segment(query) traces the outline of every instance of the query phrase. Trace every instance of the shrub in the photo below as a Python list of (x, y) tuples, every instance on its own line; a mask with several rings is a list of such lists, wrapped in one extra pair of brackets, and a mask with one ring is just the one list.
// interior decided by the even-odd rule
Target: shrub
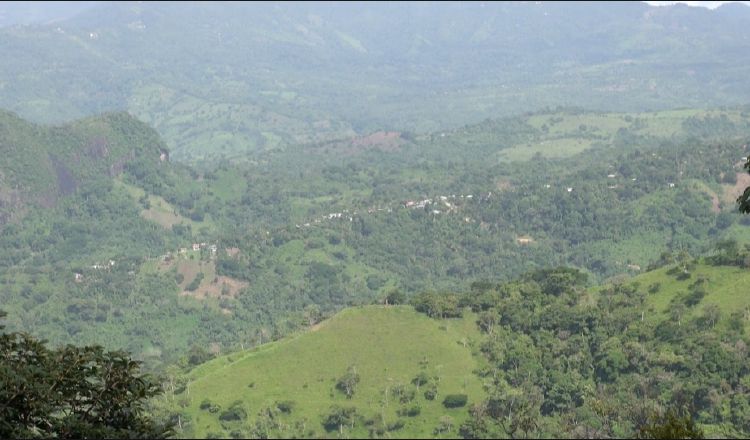
[(242, 406), (242, 402), (238, 401), (233, 403), (231, 407), (220, 414), (219, 419), (223, 421), (241, 421), (247, 419), (247, 413)]
[(417, 386), (422, 386), (428, 383), (429, 381), (429, 376), (424, 372), (420, 372), (412, 381), (412, 383)]
[(402, 304), (407, 304), (407, 299), (406, 295), (402, 292), (398, 290), (394, 289), (389, 292), (386, 297), (388, 303), (393, 305)]
[(388, 424), (387, 429), (389, 431), (394, 431), (402, 429), (405, 425), (405, 422), (401, 419), (397, 419), (396, 421), (390, 424)]
[(438, 391), (437, 386), (433, 385), (432, 385), (425, 390), (424, 395), (425, 399), (432, 401), (433, 400), (437, 397), (438, 393)]
[(193, 345), (189, 351), (187, 357), (187, 363), (191, 366), (195, 366), (203, 363), (211, 359), (213, 355), (202, 347), (198, 345)]
[(705, 288), (700, 286), (692, 289), (690, 293), (685, 296), (684, 303), (689, 307), (697, 305), (708, 293)]
[(322, 423), (327, 432), (331, 432), (336, 430), (343, 431), (343, 426), (352, 426), (357, 416), (357, 411), (355, 407), (342, 407), (335, 405), (331, 406), (329, 414), (324, 419)]
[(446, 432), (451, 432), (454, 426), (454, 420), (449, 416), (444, 416), (440, 418), (440, 422), (433, 432), (436, 435), (440, 435)]
[(421, 407), (418, 405), (412, 405), (414, 406), (400, 408), (396, 413), (400, 416), (414, 417), (420, 414), (421, 412)]
[(294, 402), (289, 400), (284, 400), (286, 401), (282, 401), (276, 402), (276, 406), (278, 410), (284, 413), (288, 414), (292, 412), (294, 406)]
[(194, 280), (185, 288), (188, 291), (195, 291), (200, 285), (200, 284), (204, 277), (204, 275), (201, 271), (196, 276)]
[[(208, 399), (205, 399), (200, 403), (199, 408), (202, 410), (207, 410), (211, 412), (217, 412), (219, 407)], [(210, 411), (214, 408), (218, 408), (216, 410), (212, 411)]]
[(451, 394), (447, 395), (443, 401), (443, 405), (447, 408), (455, 408), (462, 407), (466, 405), (468, 400), (468, 396), (464, 394)]
[(416, 394), (415, 390), (411, 389), (406, 389), (400, 394), (399, 399), (400, 403), (408, 403), (414, 400)]

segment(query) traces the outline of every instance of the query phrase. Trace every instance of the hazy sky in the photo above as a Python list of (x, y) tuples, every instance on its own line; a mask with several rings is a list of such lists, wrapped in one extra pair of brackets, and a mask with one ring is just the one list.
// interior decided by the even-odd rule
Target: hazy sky
[[(663, 6), (670, 5), (678, 3), (683, 3), (692, 6), (705, 7), (711, 9), (716, 8), (723, 4), (728, 3), (735, 3), (734, 1), (647, 1), (645, 2), (653, 6)], [(750, 5), (750, 1), (737, 1), (736, 3), (744, 3)]]

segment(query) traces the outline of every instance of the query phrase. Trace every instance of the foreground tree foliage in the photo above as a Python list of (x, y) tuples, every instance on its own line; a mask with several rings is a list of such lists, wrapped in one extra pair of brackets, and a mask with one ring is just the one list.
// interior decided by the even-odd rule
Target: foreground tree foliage
[(148, 376), (139, 374), (140, 363), (132, 360), (125, 352), (106, 352), (99, 346), (79, 347), (70, 345), (54, 350), (47, 348), (44, 342), (26, 334), (3, 332), (0, 336), (0, 438), (26, 438), (31, 437), (54, 438), (164, 438), (172, 432), (170, 426), (151, 419), (146, 412), (146, 400), (162, 391)]

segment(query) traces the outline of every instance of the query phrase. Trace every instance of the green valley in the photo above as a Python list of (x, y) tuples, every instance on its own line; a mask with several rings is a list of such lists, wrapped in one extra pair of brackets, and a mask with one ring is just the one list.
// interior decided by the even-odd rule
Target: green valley
[[(304, 310), (314, 305), (326, 316), (346, 306), (369, 303), (395, 289), (411, 295), (423, 290), (463, 290), (472, 280), (507, 280), (533, 269), (565, 264), (581, 268), (597, 281), (622, 273), (636, 274), (666, 250), (684, 249), (695, 255), (708, 252), (717, 239), (742, 239), (748, 223), (731, 209), (747, 180), (740, 168), (750, 134), (745, 109), (618, 114), (566, 110), (488, 121), (461, 129), (407, 138), (386, 134), (268, 153), (255, 164), (224, 162), (212, 170), (201, 172), (174, 162), (154, 131), (127, 115), (113, 115), (54, 128), (32, 125), (8, 113), (2, 142), (13, 146), (5, 175), (15, 180), (28, 209), (6, 204), (9, 222), (5, 229), (4, 303), (13, 328), (33, 328), (52, 342), (72, 340), (127, 348), (155, 365), (174, 362), (193, 345), (225, 350), (258, 343), (261, 329), (276, 339), (300, 327)], [(53, 144), (74, 186), (66, 194), (51, 168), (39, 170), (36, 158), (49, 156), (48, 146)], [(42, 203), (43, 187), (58, 201), (53, 205)], [(54, 321), (62, 309), (68, 319)], [(97, 144), (102, 154), (90, 153)]]
[(750, 436), (750, 298), (745, 287), (750, 280), (750, 12), (747, 2), (657, 5), (653, 2), (95, 2), (0, 3), (0, 392), (0, 437), (347, 438), (729, 438)]

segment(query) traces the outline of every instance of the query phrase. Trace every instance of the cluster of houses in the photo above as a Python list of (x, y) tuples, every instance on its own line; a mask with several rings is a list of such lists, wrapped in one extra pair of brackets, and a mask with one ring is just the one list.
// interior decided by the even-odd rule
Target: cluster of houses
[(344, 210), (343, 212), (330, 213), (319, 218), (314, 219), (312, 222), (307, 222), (303, 224), (296, 224), (295, 226), (297, 229), (310, 227), (312, 223), (320, 223), (324, 220), (343, 219), (347, 219), (351, 222), (353, 222), (353, 216), (358, 214), (356, 211), (350, 214), (348, 210)]
[[(413, 199), (402, 201), (399, 206), (404, 209), (424, 209), (429, 206), (437, 208), (443, 205), (446, 210), (432, 209), (431, 213), (435, 215), (452, 212), (459, 208), (456, 204), (449, 201), (451, 199), (458, 199), (471, 200), (475, 198), (474, 194), (462, 195), (453, 195), (447, 196), (439, 196), (439, 200), (430, 198), (420, 199), (417, 200)], [(294, 224), (297, 229), (307, 228), (327, 220), (336, 220), (336, 219), (353, 221), (354, 217), (358, 215), (358, 211), (343, 210), (342, 212), (336, 212), (327, 214), (308, 222), (301, 224)], [(373, 214), (379, 212), (393, 213), (393, 208), (387, 207), (371, 207), (366, 209), (367, 214)], [(487, 195), (481, 195), (478, 197), (480, 201), (485, 201), (492, 197), (492, 192), (488, 192)]]
[[(421, 200), (409, 200), (402, 202), (401, 206), (404, 208), (415, 209), (424, 209), (428, 205), (439, 205), (441, 202), (448, 210), (448, 212), (455, 210), (456, 208), (455, 204), (451, 204), (448, 200), (457, 198), (470, 200), (474, 198), (473, 194), (465, 195), (456, 195), (455, 194), (448, 196), (439, 196), (440, 202), (435, 202), (429, 198)], [(442, 212), (437, 210), (433, 210), (434, 215)], [(490, 192), (487, 197), (491, 196)]]
[(204, 242), (202, 243), (193, 243), (192, 246), (192, 250), (194, 251), (198, 251), (202, 249), (209, 249), (212, 254), (216, 254), (218, 247), (215, 243), (210, 245)]
[(114, 266), (115, 265), (115, 261), (110, 259), (107, 264), (101, 264), (97, 263), (91, 266), (91, 269), (98, 270), (104, 269), (108, 269)]
[(433, 202), (432, 199), (426, 199), (417, 201), (413, 200), (409, 200), (402, 203), (403, 208), (418, 209), (423, 209), (429, 204), (430, 206)]
[[(475, 195), (453, 195), (447, 196), (439, 196), (439, 203), (430, 198), (418, 200), (406, 200), (401, 203), (401, 207), (407, 209), (424, 209), (429, 205), (443, 205), (448, 209), (444, 212), (448, 213), (457, 209), (456, 204), (449, 201), (449, 199), (459, 199), (472, 200)], [(313, 220), (313, 223), (320, 223), (325, 220), (348, 219), (351, 223), (358, 212), (356, 211), (343, 210), (342, 212), (334, 212)], [(192, 244), (192, 251), (196, 252), (202, 249), (208, 249), (212, 258), (216, 256), (218, 248), (217, 244), (209, 244), (205, 242)], [(159, 257), (160, 261), (168, 261), (179, 255), (186, 255), (189, 249), (183, 247), (173, 253), (169, 252)], [(89, 267), (95, 270), (109, 269), (115, 265), (115, 260), (109, 260), (107, 264), (95, 264)], [(527, 245), (535, 241), (529, 236), (516, 237), (517, 244)], [(371, 207), (366, 210), (368, 214), (385, 211), (391, 213), (393, 208)], [(487, 195), (479, 195), (480, 202), (489, 200), (492, 196), (492, 192), (488, 192)], [(73, 277), (76, 282), (83, 282), (83, 274), (76, 272)], [(311, 222), (296, 225), (297, 229), (311, 227)], [(167, 152), (161, 151), (160, 161), (168, 160)], [(629, 264), (628, 269), (639, 271), (640, 266)], [(613, 179), (617, 177), (615, 173), (609, 173), (606, 178)], [(617, 184), (612, 184), (607, 187), (612, 190), (618, 188)], [(444, 211), (433, 209), (432, 214), (437, 215)], [(668, 188), (675, 188), (675, 183), (667, 182)], [(746, 155), (740, 158), (744, 163), (749, 159)], [(468, 223), (473, 220), (469, 217), (464, 217), (464, 221)], [(572, 193), (573, 187), (566, 187), (566, 192)], [(553, 185), (545, 183), (544, 188), (550, 189)], [(630, 181), (638, 181), (634, 176)], [(229, 248), (226, 253), (231, 254)]]
[[(218, 248), (217, 244), (210, 244), (204, 242), (200, 243), (192, 243), (192, 251), (196, 252), (204, 249), (208, 249), (212, 257), (216, 255)], [(189, 249), (184, 247), (177, 250), (177, 255), (186, 255)], [(171, 253), (168, 253), (164, 255), (162, 259), (168, 259), (171, 257)]]
[(217, 254), (218, 248), (217, 244), (211, 244), (204, 242), (200, 243), (193, 243), (191, 248), (183, 247), (173, 252), (168, 252), (158, 257), (158, 260), (163, 261), (169, 261), (176, 258), (180, 256), (186, 256), (189, 251), (197, 252), (205, 249), (209, 251), (211, 258), (215, 258)]
[[(619, 187), (619, 185), (615, 184), (609, 184), (607, 189), (615, 189)], [(670, 188), (675, 188), (676, 184), (672, 182), (668, 182), (667, 185)], [(616, 174), (609, 174), (608, 173), (607, 178), (612, 179), (616, 178)], [(573, 187), (566, 187), (566, 192), (570, 193), (573, 191)], [(551, 184), (546, 184), (543, 186), (547, 189), (553, 188)], [(634, 182), (638, 179), (634, 177), (630, 180)], [(744, 161), (747, 158), (743, 158)]]
[[(96, 263), (90, 266), (90, 269), (95, 270), (103, 270), (112, 268), (116, 264), (115, 260), (110, 260), (105, 264)], [(78, 282), (82, 282), (84, 278), (83, 274), (75, 271), (74, 276), (74, 281)]]
[[(423, 209), (430, 205), (435, 205), (439, 204), (430, 198), (418, 200), (406, 200), (401, 203), (401, 208), (412, 209)], [(474, 198), (473, 194), (463, 195), (453, 195), (447, 196), (439, 196), (440, 202), (447, 208), (446, 212), (453, 211), (458, 208), (447, 200), (451, 199), (466, 199), (470, 200)], [(343, 214), (349, 213), (347, 209), (342, 213), (331, 213), (321, 218), (325, 220), (348, 218), (350, 222), (354, 220), (351, 215), (347, 217)], [(392, 208), (368, 208), (367, 213), (371, 214), (377, 211), (383, 211), (392, 212)], [(489, 200), (492, 196), (492, 192), (488, 192), (488, 194), (479, 196), (479, 202)], [(296, 228), (310, 227), (310, 223), (296, 224)], [(431, 212), (436, 215), (445, 212), (437, 209), (433, 209)], [(615, 189), (620, 186), (616, 184), (610, 184), (607, 189)], [(667, 182), (668, 188), (675, 188), (675, 182)], [(574, 189), (573, 187), (565, 187), (567, 193), (572, 193)], [(616, 174), (610, 173), (607, 178), (612, 179), (617, 178)], [(548, 189), (552, 188), (552, 184), (545, 184), (544, 187)], [(316, 219), (313, 223), (320, 223), (321, 219)], [(638, 179), (634, 177), (629, 180), (634, 182)], [(748, 157), (742, 157), (742, 161), (746, 161)], [(358, 212), (354, 211), (352, 214), (356, 216)]]
[[(173, 252), (167, 252), (167, 253), (155, 258), (161, 261), (169, 261), (178, 257), (187, 255), (190, 250), (197, 252), (204, 249), (210, 251), (210, 258), (215, 258), (217, 254), (218, 250), (217, 244), (211, 244), (204, 242), (199, 243), (192, 243), (191, 248), (183, 247)], [(97, 270), (110, 269), (117, 263), (113, 260), (109, 260), (106, 264), (97, 263), (91, 266), (90, 269)], [(75, 271), (74, 276), (74, 281), (81, 282), (84, 280), (84, 274)], [(227, 249), (227, 253), (231, 255), (234, 248)]]

